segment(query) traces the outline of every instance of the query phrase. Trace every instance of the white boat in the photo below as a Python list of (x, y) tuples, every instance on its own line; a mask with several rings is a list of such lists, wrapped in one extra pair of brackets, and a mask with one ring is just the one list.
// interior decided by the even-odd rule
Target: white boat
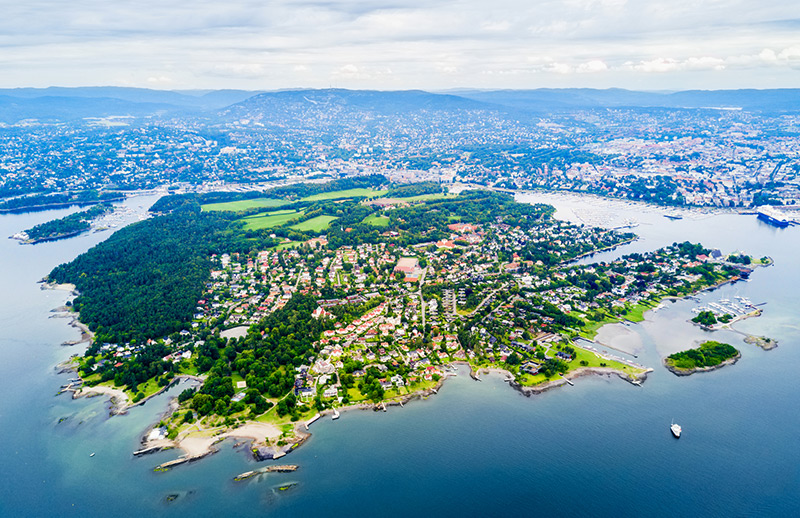
[(673, 421), (670, 427), (671, 432), (674, 436), (676, 438), (680, 438), (682, 430), (681, 426), (676, 423)]

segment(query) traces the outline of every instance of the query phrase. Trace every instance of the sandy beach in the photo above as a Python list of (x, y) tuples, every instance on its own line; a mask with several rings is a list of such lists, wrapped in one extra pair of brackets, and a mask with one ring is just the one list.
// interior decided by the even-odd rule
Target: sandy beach
[(129, 406), (129, 399), (125, 392), (120, 389), (99, 385), (92, 387), (85, 387), (73, 394), (73, 398), (90, 397), (105, 395), (109, 396), (112, 404), (112, 414), (122, 413)]
[(272, 424), (257, 422), (249, 422), (235, 429), (220, 435), (223, 437), (229, 437), (247, 439), (251, 439), (259, 443), (264, 442), (265, 438), (271, 438), (269, 439), (280, 437), (282, 430)]
[(188, 437), (176, 443), (177, 447), (184, 451), (187, 457), (197, 457), (205, 454), (211, 450), (211, 446), (220, 440), (218, 436), (213, 436), (209, 437)]

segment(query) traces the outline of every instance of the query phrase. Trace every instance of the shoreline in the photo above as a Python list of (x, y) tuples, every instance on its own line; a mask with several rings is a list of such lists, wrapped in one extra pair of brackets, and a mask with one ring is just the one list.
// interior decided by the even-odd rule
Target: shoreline
[[(248, 449), (251, 455), (257, 462), (280, 459), (303, 444), (312, 436), (309, 426), (320, 418), (334, 414), (334, 409), (330, 408), (316, 413), (307, 420), (295, 422), (293, 428), (294, 437), (287, 439), (283, 445), (272, 445), (272, 440), (280, 438), (283, 433), (277, 425), (255, 421), (248, 421), (232, 429), (224, 430), (209, 429), (201, 431), (200, 424), (196, 425), (198, 429), (187, 433), (185, 437), (173, 439), (160, 439), (149, 441), (143, 436), (141, 449), (133, 454), (138, 456), (167, 449), (180, 449), (184, 454), (173, 460), (168, 461), (156, 467), (156, 471), (168, 470), (177, 465), (197, 460), (220, 451), (214, 445), (229, 439), (243, 440), (250, 443)], [(610, 378), (614, 375), (633, 385), (640, 386), (654, 369), (648, 368), (638, 376), (632, 376), (616, 369), (605, 367), (581, 367), (559, 378), (531, 387), (523, 386), (516, 382), (512, 373), (504, 369), (493, 367), (480, 367), (475, 370), (472, 365), (465, 361), (457, 361), (450, 364), (468, 367), (470, 376), (477, 381), (481, 381), (477, 374), (496, 374), (503, 375), (511, 388), (528, 397), (538, 394), (569, 383), (578, 378), (595, 375)], [(437, 383), (435, 387), (424, 389), (377, 403), (365, 402), (356, 403), (335, 408), (340, 413), (356, 410), (386, 411), (389, 406), (402, 406), (411, 401), (424, 399), (437, 393), (444, 383), (451, 375), (445, 375)], [(211, 433), (211, 435), (191, 435), (198, 433)]]
[[(81, 336), (79, 340), (74, 340), (63, 342), (61, 346), (71, 346), (93, 341), (95, 335), (86, 324), (80, 321), (80, 312), (76, 311), (70, 306), (63, 305), (50, 311), (55, 314), (49, 318), (71, 318), (69, 325), (81, 331)], [(48, 281), (44, 278), (39, 281), (42, 285), (40, 289), (47, 290), (65, 291), (69, 293), (69, 296), (75, 297), (79, 295), (76, 286), (70, 283), (60, 284)]]

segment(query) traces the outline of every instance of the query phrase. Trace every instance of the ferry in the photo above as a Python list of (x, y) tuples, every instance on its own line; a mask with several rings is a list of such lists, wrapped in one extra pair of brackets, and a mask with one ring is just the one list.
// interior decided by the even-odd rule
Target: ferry
[(771, 207), (767, 206), (758, 207), (757, 214), (758, 219), (763, 221), (769, 224), (781, 228), (789, 227), (790, 221), (783, 214)]
[(680, 438), (682, 430), (681, 426), (676, 423), (673, 421), (670, 427), (671, 432), (675, 438)]

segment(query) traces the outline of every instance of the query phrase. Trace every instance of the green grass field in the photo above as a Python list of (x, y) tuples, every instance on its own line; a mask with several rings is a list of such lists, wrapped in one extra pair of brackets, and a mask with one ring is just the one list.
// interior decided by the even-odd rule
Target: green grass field
[(336, 216), (321, 215), (305, 221), (292, 226), (291, 228), (302, 231), (313, 231), (318, 232), (327, 229), (334, 220), (338, 219)]
[(300, 217), (305, 211), (287, 210), (283, 210), (248, 217), (241, 219), (246, 223), (245, 228), (249, 230), (256, 230), (275, 227), (284, 224), (293, 219)]
[(356, 197), (368, 197), (370, 198), (382, 196), (389, 192), (386, 190), (378, 190), (363, 188), (352, 189), (328, 192), (321, 193), (304, 198), (300, 201), (310, 201), (331, 200)]
[(363, 220), (363, 223), (373, 225), (373, 226), (384, 227), (388, 226), (390, 219), (389, 217), (376, 214), (372, 214)]
[(272, 247), (272, 250), (278, 251), (296, 247), (303, 243), (296, 241), (288, 241), (280, 244), (274, 247)]
[(257, 199), (242, 200), (230, 202), (217, 203), (202, 205), (202, 211), (226, 211), (239, 212), (250, 209), (257, 208), (267, 208), (278, 207), (290, 203), (286, 200), (270, 198), (255, 198)]

